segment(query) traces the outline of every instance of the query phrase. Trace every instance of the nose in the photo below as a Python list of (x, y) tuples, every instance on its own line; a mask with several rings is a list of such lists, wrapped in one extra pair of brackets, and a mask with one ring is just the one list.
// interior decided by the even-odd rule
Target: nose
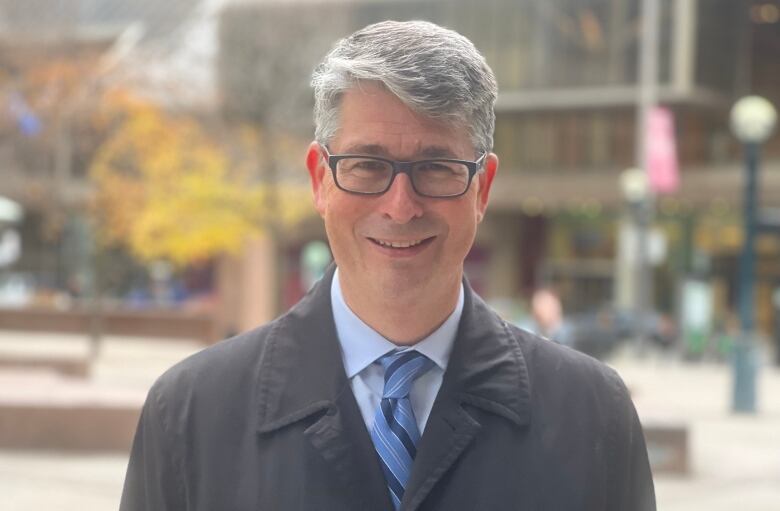
[(423, 215), (422, 198), (414, 190), (408, 175), (404, 174), (398, 174), (395, 178), (389, 190), (380, 197), (380, 211), (383, 215), (397, 223), (402, 224), (407, 223), (413, 219)]

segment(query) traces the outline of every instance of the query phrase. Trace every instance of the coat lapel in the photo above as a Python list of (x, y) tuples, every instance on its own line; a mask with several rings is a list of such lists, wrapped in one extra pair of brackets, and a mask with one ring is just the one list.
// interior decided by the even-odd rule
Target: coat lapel
[(336, 400), (333, 408), (304, 432), (312, 444), (340, 477), (344, 484), (344, 495), (353, 499), (356, 509), (392, 510), (392, 506), (384, 477), (377, 462), (375, 452), (351, 390), (347, 387)]
[[(330, 290), (333, 267), (302, 301), (273, 325), (259, 365), (257, 389), (258, 401), (257, 432), (269, 436), (279, 429), (314, 416), (318, 417), (305, 431), (306, 438), (332, 468), (343, 485), (343, 493), (355, 509), (392, 511), (392, 506), (381, 468), (344, 370), (330, 302)], [(447, 471), (454, 466), (482, 427), (468, 409), (474, 407), (503, 418), (520, 427), (530, 422), (530, 393), (525, 361), (518, 345), (503, 321), (482, 302), (465, 282), (464, 309), (448, 367), (418, 448), (417, 456), (402, 504), (403, 511), (416, 510)]]
[(453, 466), (483, 426), (467, 410), (471, 406), (503, 418), (520, 427), (530, 422), (530, 392), (525, 361), (519, 346), (505, 324), (470, 288), (464, 279), (465, 293), (464, 309), (453, 349), (443, 381), (421, 439), (411, 476), (402, 503), (402, 511), (415, 511), (444, 474)]
[(258, 375), (258, 432), (267, 436), (278, 429), (315, 415), (320, 416), (304, 432), (306, 437), (338, 476), (343, 485), (343, 495), (352, 501), (355, 509), (393, 510), (382, 472), (364, 422), (345, 374), (330, 304), (330, 288), (334, 270), (332, 266), (325, 276), (291, 311), (276, 322), (263, 354)]

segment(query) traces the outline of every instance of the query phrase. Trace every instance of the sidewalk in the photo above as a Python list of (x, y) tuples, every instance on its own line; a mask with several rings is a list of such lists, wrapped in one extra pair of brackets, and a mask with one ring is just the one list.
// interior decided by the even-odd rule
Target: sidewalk
[[(7, 404), (17, 402), (37, 403), (46, 402), (66, 406), (75, 402), (126, 404), (140, 406), (149, 387), (163, 371), (179, 360), (203, 347), (199, 343), (177, 340), (156, 340), (108, 337), (102, 345), (98, 362), (93, 365), (88, 379), (73, 378), (41, 369), (29, 369), (22, 371), (0, 367), (0, 402)], [(12, 511), (105, 511), (117, 509), (127, 462), (127, 455), (114, 454), (17, 450), (0, 450), (0, 509)], [(0, 331), (0, 356), (15, 359), (48, 359), (83, 360), (89, 356), (90, 347), (86, 338), (71, 335), (19, 333)]]
[(695, 510), (720, 511), (769, 511), (780, 509), (780, 369), (766, 365), (761, 368), (758, 381), (758, 412), (754, 415), (738, 415), (730, 412), (732, 376), (730, 366), (717, 364), (686, 364), (676, 361), (645, 360), (639, 361), (623, 357), (609, 362), (620, 372), (630, 389), (643, 423), (664, 422), (686, 425), (688, 429), (690, 472), (687, 476), (656, 475), (655, 479), (658, 509), (662, 511), (691, 511)]
[[(662, 511), (726, 511), (772, 511), (780, 508), (780, 370), (762, 366), (759, 383), (759, 413), (747, 417), (729, 413), (731, 374), (728, 365), (708, 364), (685, 364), (671, 360), (648, 359), (638, 361), (626, 356), (619, 356), (609, 361), (623, 376), (631, 391), (641, 418), (646, 422), (681, 424), (688, 428), (691, 470), (687, 476), (657, 475), (656, 482), (658, 509)], [(0, 450), (0, 492), (3, 510), (28, 511), (47, 509), (62, 511), (101, 511), (117, 509), (127, 458), (123, 455), (114, 455)], [(201, 347), (197, 343), (108, 338), (89, 380), (80, 382), (70, 379), (64, 388), (98, 388), (100, 394), (117, 394), (133, 400), (140, 399), (157, 376), (167, 367)], [(78, 337), (16, 335), (0, 331), (0, 353), (58, 353), (78, 357), (88, 354), (87, 341)], [(3, 393), (40, 394), (29, 381), (23, 388), (3, 389)], [(47, 374), (38, 381), (46, 380), (46, 392), (52, 392), (62, 377)]]

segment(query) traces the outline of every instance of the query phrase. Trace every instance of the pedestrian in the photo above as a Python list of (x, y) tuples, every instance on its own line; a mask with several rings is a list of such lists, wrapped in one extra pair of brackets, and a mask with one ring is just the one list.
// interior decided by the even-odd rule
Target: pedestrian
[(469, 39), (428, 22), (385, 22), (368, 26), (339, 41), (313, 73), (316, 135), (305, 156), (316, 208), (323, 219), (335, 263), (299, 303), (273, 322), (204, 350), (173, 367), (154, 384), (145, 403), (132, 450), (120, 510), (388, 511), (395, 510), (595, 510), (640, 511), (655, 509), (653, 487), (641, 426), (624, 384), (615, 372), (595, 360), (507, 324), (474, 293), (463, 275), (463, 263), (485, 212), (499, 160), (492, 150), (497, 85), (493, 73)]
[(542, 287), (534, 291), (531, 301), (531, 311), (533, 320), (532, 331), (543, 337), (547, 338), (562, 345), (573, 346), (573, 332), (570, 325), (566, 321), (564, 317), (563, 308), (560, 299), (555, 291), (549, 288)]

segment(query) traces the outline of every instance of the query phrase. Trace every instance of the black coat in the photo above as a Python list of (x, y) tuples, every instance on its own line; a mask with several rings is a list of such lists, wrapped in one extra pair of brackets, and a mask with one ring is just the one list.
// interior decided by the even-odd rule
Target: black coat
[[(277, 511), (393, 511), (379, 462), (343, 368), (330, 302), (332, 271), (290, 312), (267, 325), (207, 349), (174, 366), (155, 383), (145, 403), (132, 450), (120, 510)], [(624, 384), (615, 372), (587, 356), (532, 335), (501, 320), (466, 284), (464, 309), (449, 364), (422, 437), (402, 505), (403, 510), (479, 511), (496, 510), (558, 511), (575, 510), (643, 511), (655, 509), (653, 485), (641, 426)]]

